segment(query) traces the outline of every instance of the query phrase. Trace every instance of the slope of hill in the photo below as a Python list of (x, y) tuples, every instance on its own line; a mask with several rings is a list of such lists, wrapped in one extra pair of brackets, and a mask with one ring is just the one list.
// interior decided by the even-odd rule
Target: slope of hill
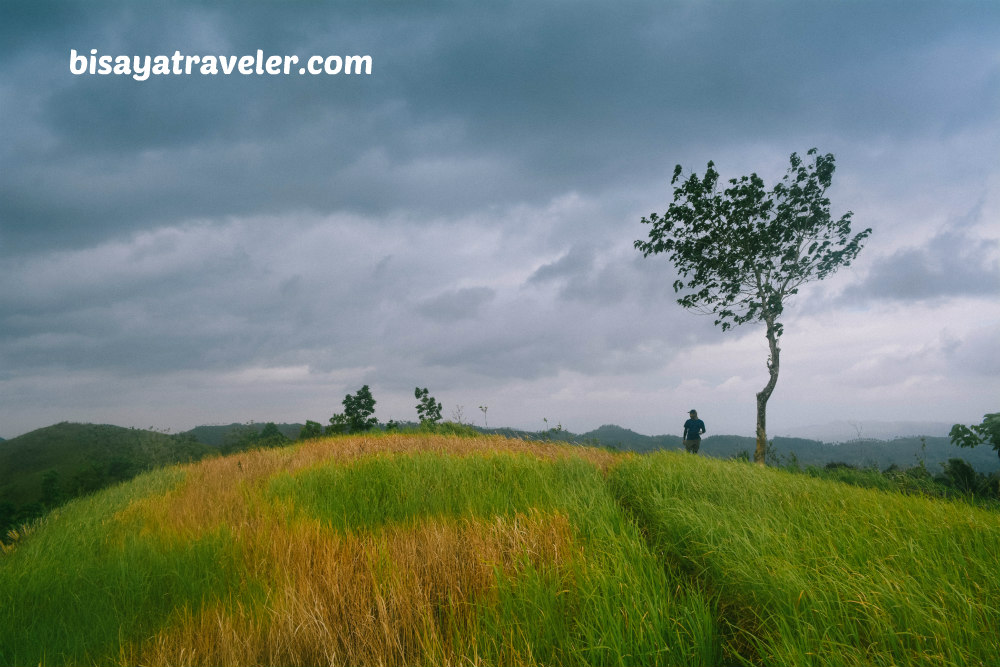
[(59, 508), (0, 554), (0, 664), (298, 665), (469, 664), (572, 665), (599, 664), (956, 665), (995, 664), (1000, 592), (1000, 514), (964, 504), (856, 488), (773, 469), (670, 452), (641, 456), (549, 442), (410, 434), (374, 434), (309, 440), (286, 448), (250, 451), (156, 471)]
[(156, 432), (108, 425), (81, 424), (64, 422), (33, 431), (0, 444), (0, 502), (7, 503), (7, 512), (19, 512), (25, 506), (53, 505), (65, 500), (132, 477), (153, 467), (200, 459), (214, 450), (189, 438), (172, 436)]

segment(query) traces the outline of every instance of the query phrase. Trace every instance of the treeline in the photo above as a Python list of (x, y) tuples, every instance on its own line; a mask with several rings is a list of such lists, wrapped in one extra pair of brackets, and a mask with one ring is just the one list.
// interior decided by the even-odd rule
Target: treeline
[[(924, 458), (919, 459), (918, 465), (906, 467), (892, 465), (881, 471), (875, 466), (865, 470), (841, 463), (827, 464), (823, 470), (810, 466), (805, 469), (808, 474), (864, 486), (913, 492), (944, 497), (958, 497), (968, 500), (985, 502), (994, 507), (1000, 506), (1000, 471), (995, 469), (987, 473), (980, 472), (962, 458), (952, 457), (940, 465), (941, 472), (933, 475), (927, 467)], [(1000, 413), (985, 414), (981, 423), (970, 426), (955, 424), (951, 430), (949, 437), (950, 444), (962, 448), (969, 448), (972, 453), (988, 454), (991, 449), (1000, 459)], [(798, 471), (799, 461), (793, 455), (783, 460), (787, 468)], [(921, 452), (926, 454), (926, 439), (921, 438)], [(989, 446), (979, 449), (979, 445)]]
[(909, 467), (891, 466), (883, 470), (874, 467), (861, 468), (844, 463), (829, 463), (824, 466), (807, 466), (801, 469), (795, 461), (786, 462), (783, 467), (789, 470), (832, 481), (836, 481), (862, 487), (942, 498), (958, 499), (983, 503), (995, 508), (1000, 507), (1000, 472), (980, 473), (961, 458), (951, 458), (941, 466), (941, 472), (935, 473), (922, 464)]
[(220, 452), (224, 455), (251, 449), (280, 447), (298, 441), (332, 435), (363, 433), (377, 429), (391, 431), (408, 429), (446, 434), (478, 435), (478, 431), (471, 426), (442, 420), (442, 404), (431, 396), (427, 388), (415, 387), (414, 397), (417, 401), (415, 408), (418, 421), (405, 423), (392, 420), (382, 426), (374, 415), (376, 402), (369, 386), (365, 385), (353, 394), (346, 394), (342, 402), (343, 410), (332, 415), (325, 426), (316, 421), (308, 420), (299, 429), (296, 437), (289, 436), (289, 431), (295, 429), (294, 425), (278, 425), (272, 422), (261, 425), (251, 423), (226, 427), (218, 444)]

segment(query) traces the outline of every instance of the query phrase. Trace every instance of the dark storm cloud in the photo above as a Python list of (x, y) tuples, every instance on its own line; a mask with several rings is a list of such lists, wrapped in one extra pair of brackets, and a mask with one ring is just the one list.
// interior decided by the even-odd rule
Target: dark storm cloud
[(921, 247), (900, 249), (876, 263), (863, 282), (846, 290), (842, 297), (847, 300), (874, 299), (917, 301), (936, 298), (969, 296), (976, 297), (1000, 296), (1000, 242), (971, 235), (963, 229), (940, 232)]
[[(0, 176), (4, 210), (0, 253), (46, 246), (74, 246), (177, 220), (293, 210), (363, 212), (376, 216), (400, 209), (432, 215), (460, 215), (485, 204), (543, 201), (559, 190), (600, 191), (625, 179), (649, 179), (707, 142), (780, 139), (794, 150), (820, 133), (857, 138), (933, 131), (960, 106), (973, 105), (982, 119), (996, 117), (998, 94), (980, 74), (960, 76), (924, 55), (934, 49), (987, 49), (989, 32), (976, 15), (996, 15), (995, 6), (970, 4), (967, 20), (928, 3), (898, 13), (891, 5), (857, 6), (848, 14), (826, 5), (665, 5), (659, 2), (573, 6), (545, 3), (353, 7), (349, 9), (309, 4), (256, 5), (247, 12), (234, 5), (56, 5), (52, 17), (19, 2), (6, 9), (11, 33), (30, 24), (33, 40), (11, 39), (4, 83), (10, 96), (27, 102), (4, 116), (10, 132), (0, 153), (18, 165)], [(69, 48), (126, 54), (197, 53), (372, 53), (375, 76), (326, 80), (309, 77), (179, 77), (137, 82), (121, 77), (75, 77), (68, 73)], [(926, 97), (928, 78), (950, 81), (948, 94)], [(938, 36), (942, 22), (956, 24), (947, 41)]]
[[(601, 253), (600, 258), (596, 248), (588, 246), (575, 246), (563, 256), (554, 262), (541, 266), (528, 278), (527, 286), (551, 284), (559, 285), (558, 296), (561, 302), (577, 302), (594, 305), (619, 303), (636, 298), (638, 294), (650, 295), (648, 275), (643, 275), (649, 267), (638, 259), (635, 253)], [(658, 262), (654, 259), (647, 264), (658, 266), (651, 267), (667, 276), (674, 275), (668, 262)], [(660, 283), (662, 275), (655, 277), (656, 283)]]
[(528, 284), (541, 284), (554, 281), (573, 280), (588, 274), (593, 270), (595, 262), (595, 253), (593, 248), (576, 246), (556, 261), (540, 266), (528, 279)]
[(495, 290), (487, 287), (479, 287), (477, 288), (464, 288), (448, 292), (423, 301), (417, 308), (418, 312), (431, 319), (442, 322), (452, 322), (476, 317), (481, 307), (495, 298), (496, 294)]

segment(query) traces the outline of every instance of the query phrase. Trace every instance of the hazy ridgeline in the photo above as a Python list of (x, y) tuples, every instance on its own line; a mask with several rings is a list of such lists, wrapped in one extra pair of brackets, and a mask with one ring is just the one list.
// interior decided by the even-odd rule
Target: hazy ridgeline
[(996, 663), (1000, 622), (1000, 514), (965, 504), (863, 489), (755, 466), (667, 452), (643, 456), (568, 445), (503, 439), (381, 434), (328, 438), (279, 449), (251, 451), (158, 471), (58, 508), (0, 555), (0, 664), (148, 664), (152, 665), (303, 664), (812, 664), (959, 665)]

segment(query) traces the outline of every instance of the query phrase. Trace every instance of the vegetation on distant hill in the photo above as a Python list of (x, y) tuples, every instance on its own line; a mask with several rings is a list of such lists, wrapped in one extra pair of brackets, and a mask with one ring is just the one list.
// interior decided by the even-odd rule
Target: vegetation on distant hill
[(5, 442), (0, 447), (0, 536), (4, 535), (9, 527), (32, 519), (67, 500), (130, 479), (140, 473), (159, 466), (201, 459), (214, 451), (189, 435), (169, 435), (157, 432), (106, 425), (63, 423), (36, 430)]
[(550, 442), (430, 435), (368, 434), (307, 440), (287, 447), (248, 451), (148, 473), (129, 483), (71, 502), (46, 517), (0, 555), (0, 664), (297, 665), (453, 664), (598, 665), (812, 664), (970, 665), (995, 663), (994, 628), (1000, 626), (1000, 574), (994, 564), (1000, 545), (1000, 514), (961, 504), (835, 484), (780, 470), (669, 452), (640, 456)]
[[(944, 437), (909, 437), (890, 440), (855, 440), (838, 444), (831, 444), (800, 438), (775, 437), (771, 442), (767, 453), (771, 463), (784, 464), (794, 459), (802, 466), (810, 465), (823, 466), (830, 463), (842, 463), (859, 468), (876, 468), (883, 470), (890, 467), (905, 468), (922, 464), (936, 475), (951, 458), (961, 455), (978, 471), (984, 473), (1000, 471), (1000, 460), (988, 449), (959, 451)], [(679, 436), (646, 436), (618, 426), (606, 425), (578, 436), (567, 432), (564, 439), (635, 452), (683, 449)], [(703, 439), (700, 454), (721, 459), (738, 458), (753, 451), (755, 440), (746, 436), (714, 435)]]
[[(205, 425), (196, 427), (183, 433), (193, 437), (200, 442), (220, 449), (226, 442), (228, 438), (233, 438), (230, 434), (234, 431), (246, 431), (248, 426), (258, 433), (263, 429), (266, 423), (249, 422), (245, 424), (233, 423), (226, 425)], [(292, 440), (297, 439), (302, 428), (303, 424), (277, 424), (276, 426), (282, 435)]]

